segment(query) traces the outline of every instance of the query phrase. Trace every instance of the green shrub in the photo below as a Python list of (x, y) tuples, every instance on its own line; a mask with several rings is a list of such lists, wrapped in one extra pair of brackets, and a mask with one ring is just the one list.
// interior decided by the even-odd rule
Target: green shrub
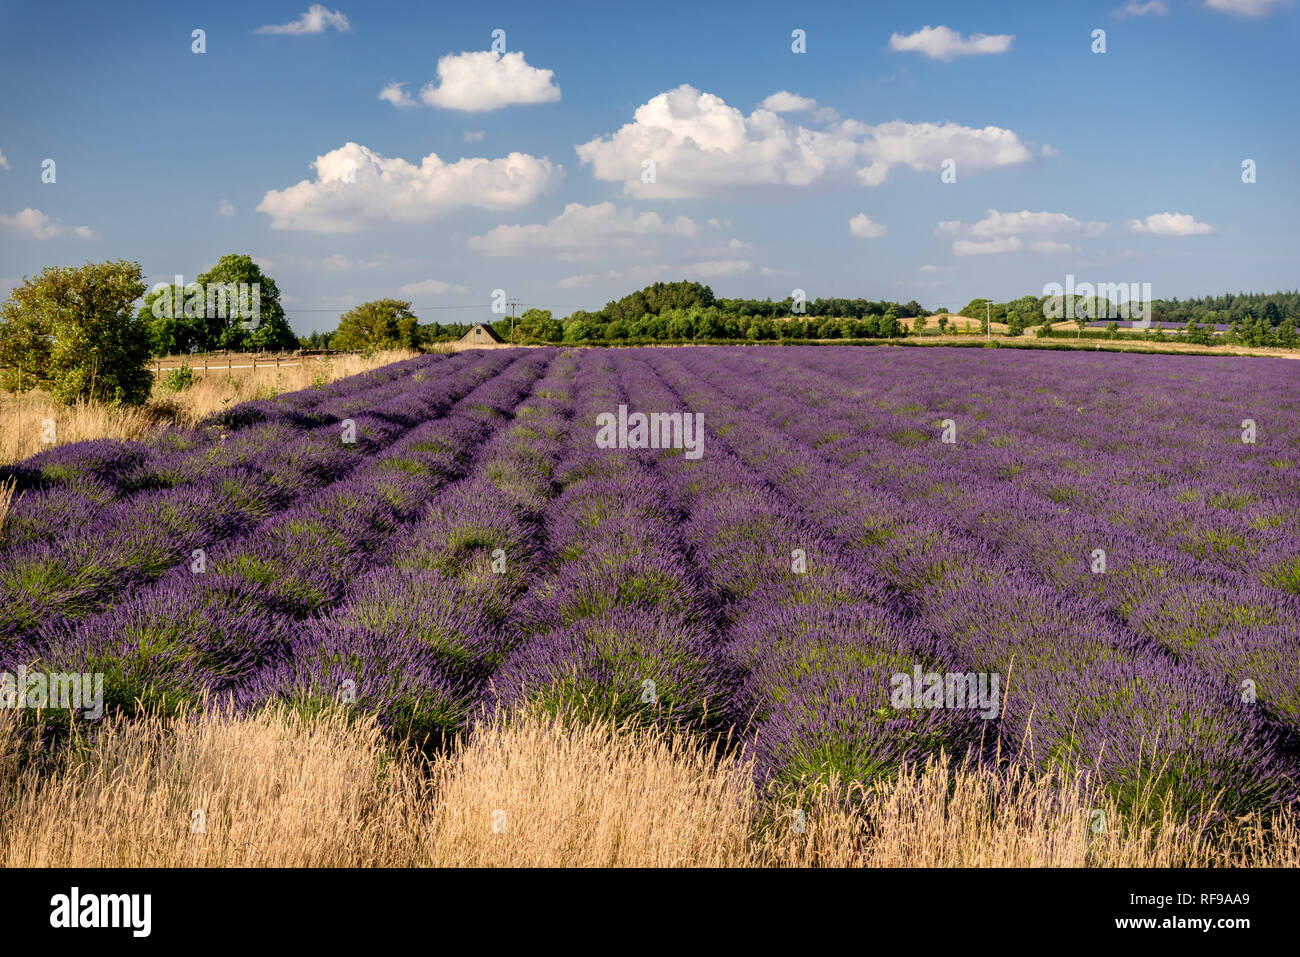
[(171, 391), (180, 392), (194, 384), (196, 378), (193, 368), (184, 363), (177, 367), (169, 370), (162, 380), (164, 387)]

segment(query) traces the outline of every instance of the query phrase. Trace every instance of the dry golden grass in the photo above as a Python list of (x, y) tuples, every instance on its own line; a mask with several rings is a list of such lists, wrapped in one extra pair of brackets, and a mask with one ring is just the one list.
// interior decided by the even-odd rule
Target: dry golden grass
[(735, 762), (680, 736), (663, 737), (644, 732), (620, 733), (607, 726), (575, 726), (557, 719), (531, 716), (509, 723), (497, 720), (480, 731), (461, 752), (439, 762), (432, 777), (435, 802), (427, 833), (429, 858), (439, 866), (726, 866), (746, 862), (749, 823), (748, 812), (755, 804), (752, 779)]
[(198, 377), (192, 386), (175, 393), (156, 382), (150, 400), (139, 408), (114, 408), (106, 404), (82, 402), (68, 407), (37, 391), (18, 395), (0, 394), (0, 464), (17, 462), (51, 446), (42, 441), (46, 419), (54, 421), (56, 445), (101, 438), (137, 440), (153, 429), (170, 424), (190, 425), (213, 412), (247, 400), (272, 397), (282, 393), (312, 387), (418, 355), (403, 349), (375, 353), (371, 356), (351, 355), (319, 361), (310, 358), (295, 366), (213, 371)]
[[(486, 723), (458, 752), (432, 760), (388, 746), (372, 719), (349, 721), (334, 713), (309, 719), (273, 712), (234, 720), (210, 714), (191, 722), (108, 722), (94, 740), (70, 751), (52, 771), (19, 770), (21, 743), (13, 717), (0, 713), (0, 864), (8, 866), (1037, 866), (1300, 866), (1300, 826), (1294, 813), (1232, 822), (1214, 832), (1165, 819), (1158, 826), (1130, 827), (1112, 805), (1093, 802), (1079, 784), (1023, 772), (993, 773), (954, 768), (941, 758), (872, 788), (806, 787), (784, 801), (758, 795), (746, 767), (690, 739), (526, 715)], [(204, 811), (203, 831), (196, 830), (194, 810)], [(1094, 833), (1097, 809), (1108, 826)]]
[(12, 479), (4, 482), (0, 482), (0, 531), (2, 529), (10, 507), (13, 501), (13, 498), (16, 487), (16, 481)]
[(91, 745), (71, 750), (57, 770), (12, 778), (18, 745), (12, 721), (7, 733), (0, 727), (0, 768), (6, 775), (0, 809), (0, 862), (7, 866), (352, 866), (408, 860), (416, 847), (402, 825), (417, 818), (401, 801), (418, 793), (412, 762), (388, 762), (379, 731), (371, 721), (350, 725), (337, 715), (306, 723), (288, 714), (270, 714), (230, 721), (211, 713), (193, 722), (107, 722)]

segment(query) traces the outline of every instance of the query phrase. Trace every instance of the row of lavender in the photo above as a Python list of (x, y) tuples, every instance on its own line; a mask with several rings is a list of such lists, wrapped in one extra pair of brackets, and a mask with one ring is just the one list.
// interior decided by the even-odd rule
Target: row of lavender
[(1294, 737), (1266, 709), (1246, 700), (1234, 682), (1219, 679), (1194, 663), (1178, 660), (1155, 642), (1133, 632), (1086, 598), (1056, 591), (992, 544), (947, 521), (942, 510), (906, 498), (865, 478), (795, 435), (801, 428), (823, 426), (824, 404), (811, 412), (773, 403), (776, 391), (743, 350), (712, 350), (707, 353), (659, 353), (654, 364), (681, 393), (684, 405), (704, 412), (712, 436), (748, 464), (816, 526), (863, 559), (898, 592), (891, 607), (905, 611), (922, 630), (950, 647), (977, 672), (1002, 675), (1006, 699), (1000, 714), (1001, 742), (1035, 765), (1080, 763), (1091, 768), (1125, 800), (1136, 801), (1141, 793), (1170, 794), (1180, 806), (1199, 806), (1222, 792), (1226, 805), (1239, 809), (1294, 796), (1298, 784)]
[[(6, 524), (0, 551), (0, 646), (66, 620), (79, 620), (100, 610), (112, 597), (124, 594), (209, 551), (214, 543), (257, 532), (260, 524), (353, 474), (420, 424), (445, 415), (513, 361), (505, 356), (467, 357), (463, 363), (445, 366), (443, 376), (422, 375), (419, 369), (380, 388), (363, 388), (335, 410), (353, 423), (349, 433), (334, 425), (299, 430), (283, 423), (245, 429), (231, 440), (195, 451), (144, 456), (128, 443), (134, 459), (148, 458), (159, 474), (170, 469), (173, 479), (115, 498), (100, 495), (109, 484), (96, 478), (100, 465), (88, 466), (65, 485), (24, 490)], [(99, 462), (92, 443), (81, 443), (59, 450), (63, 463)]]
[[(483, 442), (490, 437), (554, 359), (553, 350), (477, 358), (472, 389), (453, 375), (436, 388), (465, 393), (439, 417), (413, 411), (411, 428), (393, 428), (370, 438), (370, 454), (358, 456), (330, 482), (307, 487), (286, 505), (226, 537), (204, 538), (203, 560), (174, 563), (151, 581), (121, 581), (91, 609), (69, 608), (59, 592), (34, 587), (31, 594), (44, 603), (26, 630), (6, 622), (3, 666), (105, 674), (108, 706), (132, 712), (139, 702), (170, 711), (191, 706), (208, 695), (236, 694), (284, 658), (303, 621), (335, 606), (384, 549), (422, 516), (430, 496), (465, 473)], [(4, 579), (21, 581), (26, 553), (22, 547), (0, 559)], [(116, 562), (130, 561), (137, 540), (106, 543)], [(409, 401), (427, 406), (417, 384), (408, 388)], [(255, 477), (248, 478), (250, 490), (262, 490)]]
[[(1167, 539), (1130, 529), (1114, 510), (1075, 501), (1067, 507), (1020, 480), (1021, 476), (1004, 477), (1009, 449), (978, 442), (942, 443), (939, 422), (930, 427), (931, 441), (901, 449), (887, 437), (894, 424), (864, 417), (853, 396), (835, 397), (834, 381), (825, 381), (808, 367), (799, 367), (800, 381), (831, 397), (815, 419), (790, 419), (790, 433), (817, 447), (818, 452), (879, 480), (877, 468), (885, 464), (907, 478), (892, 485), (901, 498), (935, 509), (949, 524), (992, 544), (1002, 556), (1059, 591), (1084, 597), (1175, 656), (1192, 659), (1212, 675), (1242, 690), (1247, 687), (1292, 728), (1300, 728), (1300, 658), (1297, 654), (1296, 623), (1300, 618), (1300, 599), (1251, 572), (1182, 550)], [(1297, 560), (1297, 536), (1279, 534), (1276, 528), (1254, 535), (1267, 541), (1265, 569)], [(793, 414), (798, 397), (763, 403), (772, 415)], [(1126, 466), (1104, 461), (1106, 469), (1141, 475), (1144, 467), (1138, 454)], [(1209, 515), (1202, 504), (1193, 511), (1213, 529), (1234, 513)], [(1143, 496), (1145, 509), (1161, 513), (1172, 497)], [(985, 429), (1013, 433), (1016, 422), (984, 421)], [(920, 379), (912, 393), (926, 396), (931, 384)], [(1020, 435), (1011, 449), (1038, 442)], [(1231, 447), (1221, 453), (1226, 460), (1237, 453)], [(1172, 509), (1191, 507), (1173, 501)], [(1285, 432), (1276, 447), (1286, 446)]]

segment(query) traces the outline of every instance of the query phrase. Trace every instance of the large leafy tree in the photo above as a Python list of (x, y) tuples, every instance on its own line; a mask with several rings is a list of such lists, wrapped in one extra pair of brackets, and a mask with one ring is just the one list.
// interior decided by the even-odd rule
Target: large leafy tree
[(360, 304), (341, 316), (338, 329), (330, 339), (330, 347), (339, 350), (359, 350), (393, 348), (401, 346), (413, 346), (419, 321), (411, 311), (411, 302), (386, 298)]
[(73, 267), (49, 267), (13, 290), (0, 310), (0, 363), (5, 369), (6, 386), (18, 390), (42, 388), (61, 401), (91, 400), (140, 405), (149, 398), (153, 378), (147, 366), (150, 355), (150, 335), (147, 321), (133, 313), (132, 305), (146, 291), (139, 262), (113, 261)]
[(259, 290), (260, 307), (258, 317), (234, 316), (225, 323), (217, 342), (217, 348), (268, 351), (298, 348), (298, 342), (288, 323), (280, 301), (280, 292), (274, 279), (263, 274), (261, 269), (248, 255), (226, 254), (210, 270), (198, 276), (198, 282), (206, 289), (215, 284), (246, 284)]
[(161, 355), (193, 351), (244, 350), (271, 351), (298, 348), (299, 342), (290, 329), (281, 304), (278, 286), (248, 255), (226, 254), (207, 272), (198, 275), (196, 282), (184, 287), (174, 285), (150, 289), (140, 313), (149, 324), (154, 352)]

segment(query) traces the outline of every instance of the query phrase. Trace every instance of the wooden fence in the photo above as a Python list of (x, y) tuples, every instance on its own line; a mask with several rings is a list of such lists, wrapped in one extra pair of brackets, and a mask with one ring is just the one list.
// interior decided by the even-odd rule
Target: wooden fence
[(266, 355), (242, 353), (209, 354), (190, 357), (169, 357), (151, 362), (151, 370), (156, 376), (188, 365), (197, 374), (244, 369), (263, 369), (295, 367), (309, 362), (324, 362), (336, 356), (359, 355), (362, 350), (324, 352), (325, 351), (303, 351), (296, 353)]

